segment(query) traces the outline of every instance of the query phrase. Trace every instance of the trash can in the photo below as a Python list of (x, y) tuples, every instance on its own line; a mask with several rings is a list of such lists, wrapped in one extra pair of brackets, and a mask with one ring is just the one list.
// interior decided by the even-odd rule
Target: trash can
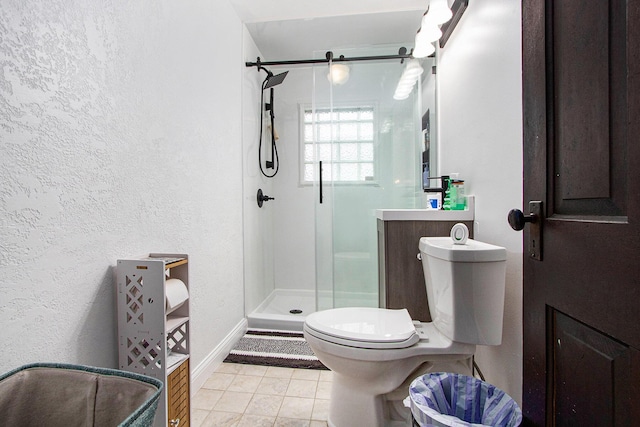
[(411, 408), (413, 419), (421, 427), (438, 427), (442, 426), (471, 427), (487, 426), (496, 427), (515, 427), (521, 424), (522, 418), (521, 410), (517, 404), (510, 396), (500, 389), (488, 383), (472, 377), (450, 373), (433, 373), (418, 377), (410, 384), (409, 395), (404, 401), (406, 406)]
[(0, 419), (3, 425), (12, 426), (46, 426), (143, 427), (152, 426), (163, 383), (156, 379), (134, 373), (109, 369), (75, 365), (43, 363), (37, 363), (23, 366), (0, 376)]

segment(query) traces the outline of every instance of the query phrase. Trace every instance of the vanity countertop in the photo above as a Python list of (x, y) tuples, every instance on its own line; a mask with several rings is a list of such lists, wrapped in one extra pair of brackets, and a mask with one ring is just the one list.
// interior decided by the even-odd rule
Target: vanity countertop
[(463, 210), (454, 210), (450, 211), (440, 210), (418, 209), (376, 209), (376, 218), (385, 221), (470, 221), (474, 220), (474, 196), (467, 196), (467, 209)]

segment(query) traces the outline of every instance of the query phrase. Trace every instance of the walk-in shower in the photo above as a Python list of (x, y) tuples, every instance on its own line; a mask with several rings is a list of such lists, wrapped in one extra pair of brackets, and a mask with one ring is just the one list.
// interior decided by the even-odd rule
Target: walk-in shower
[[(422, 145), (419, 87), (405, 100), (394, 100), (393, 96), (407, 56), (406, 50), (399, 50), (397, 55), (378, 55), (391, 49), (387, 47), (327, 54), (323, 59), (300, 65), (291, 61), (247, 63), (248, 67), (267, 66), (272, 70), (282, 65), (289, 68), (286, 84), (278, 87), (278, 134), (285, 143), (280, 145), (281, 174), (269, 181), (269, 193), (277, 197), (274, 202), (263, 206), (260, 215), (246, 219), (245, 257), (247, 264), (245, 271), (246, 312), (250, 327), (273, 329), (301, 330), (305, 315), (316, 310), (347, 306), (378, 306), (378, 268), (376, 208), (423, 208), (421, 181)], [(350, 79), (341, 85), (335, 85), (327, 75), (333, 61), (349, 66)], [(255, 189), (249, 195), (255, 207)], [(256, 150), (248, 146), (247, 156)]]

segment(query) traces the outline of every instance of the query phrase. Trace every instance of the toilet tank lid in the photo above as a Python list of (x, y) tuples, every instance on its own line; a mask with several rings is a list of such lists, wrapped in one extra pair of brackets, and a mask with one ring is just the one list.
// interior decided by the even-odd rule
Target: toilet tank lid
[(470, 239), (464, 245), (454, 244), (450, 237), (422, 237), (419, 242), (419, 249), (421, 253), (434, 257), (448, 261), (457, 262), (493, 262), (506, 260), (506, 249), (502, 247)]

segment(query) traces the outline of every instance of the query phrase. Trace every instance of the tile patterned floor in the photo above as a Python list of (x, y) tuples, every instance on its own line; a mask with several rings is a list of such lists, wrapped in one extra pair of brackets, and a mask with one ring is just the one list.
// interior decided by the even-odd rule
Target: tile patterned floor
[(272, 367), (227, 363), (223, 363), (210, 377), (192, 399), (192, 427), (326, 427), (332, 376), (331, 371)]

